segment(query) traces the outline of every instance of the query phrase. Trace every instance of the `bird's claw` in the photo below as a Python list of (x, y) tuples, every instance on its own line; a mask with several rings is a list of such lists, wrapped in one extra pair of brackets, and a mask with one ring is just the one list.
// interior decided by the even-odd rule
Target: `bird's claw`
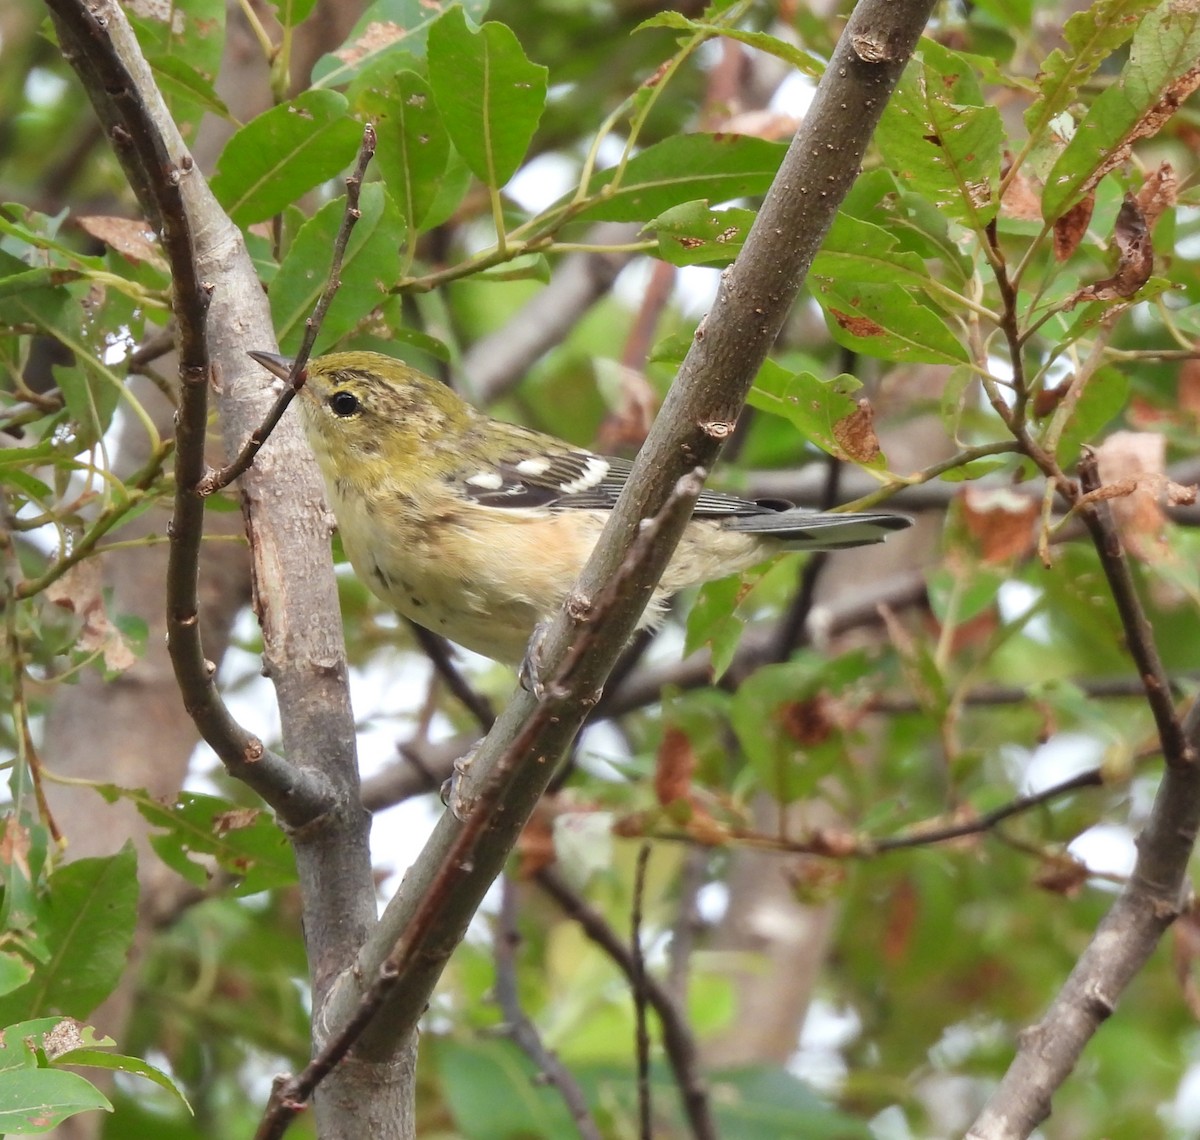
[(540, 701), (546, 695), (546, 687), (541, 676), (543, 666), (542, 649), (549, 627), (547, 623), (539, 622), (534, 628), (524, 656), (518, 670), (518, 680), (521, 687)]
[(465, 783), (471, 765), (478, 750), (477, 744), (466, 753), (454, 761), (452, 775), (441, 785), (440, 794), (442, 802), (460, 822), (466, 822), (475, 804), (475, 798), (465, 794)]

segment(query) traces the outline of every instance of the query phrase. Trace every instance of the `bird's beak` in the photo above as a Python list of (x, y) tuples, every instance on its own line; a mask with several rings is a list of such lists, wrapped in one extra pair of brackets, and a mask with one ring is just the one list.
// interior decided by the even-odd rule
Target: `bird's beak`
[(248, 355), (278, 378), (285, 381), (289, 379), (293, 362), (291, 358), (275, 353), (256, 351), (249, 351)]

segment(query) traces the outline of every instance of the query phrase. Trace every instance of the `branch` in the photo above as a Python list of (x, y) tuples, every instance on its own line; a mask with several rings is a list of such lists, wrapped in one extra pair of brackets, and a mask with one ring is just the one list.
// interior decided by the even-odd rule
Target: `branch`
[(332, 251), (330, 267), (325, 286), (311, 316), (305, 322), (305, 334), (291, 367), (291, 382), (286, 384), (261, 425), (253, 431), (235, 459), (219, 471), (208, 473), (197, 488), (200, 495), (206, 496), (217, 492), (230, 484), (248, 469), (296, 395), (302, 382), (301, 377), (326, 315), (341, 284), (340, 276), (345, 253), (352, 229), (361, 216), (358, 206), (363, 179), (376, 148), (376, 131), (370, 123), (364, 129), (355, 170), (346, 180), (346, 205)]
[[(644, 974), (640, 982), (642, 993), (659, 1018), (663, 1039), (663, 1047), (681, 1093), (684, 1109), (694, 1136), (713, 1139), (718, 1135), (711, 1113), (705, 1081), (701, 1075), (696, 1045), (685, 1016), (668, 991), (653, 975)], [(632, 952), (599, 912), (595, 910), (551, 868), (538, 871), (534, 880), (559, 906), (567, 917), (578, 923), (586, 936), (604, 951), (625, 976), (631, 987), (638, 984), (638, 965)]]
[[(239, 484), (253, 562), (256, 611), (263, 631), (264, 669), (277, 691), (287, 765), (266, 753), (251, 765), (232, 757), (289, 824), (299, 873), (317, 1033), (326, 1023), (322, 1015), (330, 985), (350, 964), (375, 918), (375, 893), (368, 846), (369, 817), (361, 808), (343, 638), (320, 478), (295, 419), (287, 418)], [(116, 0), (48, 0), (64, 47), (116, 149), (140, 203), (162, 234), (176, 268), (176, 289), (190, 326), (179, 330), (189, 400), (213, 384), (227, 453), (233, 453), (262, 420), (271, 400), (270, 387), (244, 355), (248, 346), (274, 347), (269, 307), (241, 234), (215, 200), (172, 121), (122, 9)], [(404, 1055), (391, 1065), (343, 1066), (316, 1107), (317, 1129), (324, 1135), (367, 1135), (390, 1140), (404, 1128), (403, 1095), (411, 1092), (413, 1073)], [(180, 549), (177, 599), (188, 591), (196, 566), (186, 566)], [(200, 286), (211, 295), (207, 328), (195, 324)], [(184, 473), (189, 486), (199, 474), (193, 458)], [(193, 620), (186, 604), (177, 615), (181, 626)], [(162, 202), (162, 189), (178, 190), (178, 198)], [(204, 671), (202, 654), (187, 667)]]
[(503, 1031), (525, 1052), (538, 1068), (540, 1074), (558, 1090), (571, 1115), (576, 1128), (583, 1140), (601, 1140), (601, 1132), (588, 1107), (585, 1094), (571, 1073), (553, 1052), (546, 1047), (536, 1028), (521, 1008), (517, 975), (515, 951), (521, 940), (516, 921), (516, 892), (512, 881), (506, 877), (503, 881), (498, 929), (494, 938), (495, 976), (494, 995), (504, 1017)]
[(105, 94), (110, 139), (149, 213), (157, 220), (161, 241), (171, 267), (173, 309), (177, 328), (181, 396), (177, 422), (175, 460), (175, 507), (171, 523), (167, 583), (168, 647), (185, 706), (200, 732), (232, 774), (249, 784), (288, 821), (298, 826), (325, 810), (327, 794), (319, 782), (293, 769), (233, 719), (215, 686), (215, 667), (205, 659), (199, 633), (198, 571), (204, 507), (196, 488), (205, 471), (204, 451), (210, 366), (207, 338), (207, 316), (214, 285), (200, 280), (193, 244), (192, 221), (181, 186), (192, 171), (192, 159), (184, 151), (177, 163), (170, 155), (167, 139), (110, 35), (107, 21), (95, 11), (66, 0), (48, 0), (67, 58), (85, 79), (101, 86)]
[[(608, 292), (617, 276), (634, 255), (630, 251), (603, 249), (570, 254), (559, 264), (547, 285), (500, 329), (475, 343), (462, 359), (461, 373), (474, 402), (483, 405), (493, 402), (523, 378), (528, 369), (549, 350), (559, 344), (587, 310)], [(638, 226), (624, 223), (605, 223), (593, 228), (586, 240), (600, 247), (626, 244), (638, 235)]]
[[(1018, 1052), (994, 1094), (968, 1133), (968, 1140), (1021, 1140), (1050, 1115), (1053, 1092), (1072, 1074), (1088, 1041), (1116, 1007), (1121, 994), (1145, 964), (1165, 931), (1185, 908), (1186, 874), (1200, 824), (1200, 765), (1196, 764), (1197, 737), (1200, 733), (1200, 704), (1195, 703), (1181, 724), (1170, 700), (1170, 688), (1111, 516), (1104, 503), (1085, 499), (1077, 508), (1091, 532), (1157, 724), (1165, 760), (1165, 770), (1149, 817), (1137, 841), (1138, 855), (1133, 874), (1042, 1019), (1021, 1035)], [(1099, 481), (1090, 452), (1079, 465), (1085, 494), (1097, 489)]]
[(639, 848), (636, 862), (631, 920), (631, 957), (634, 969), (631, 981), (635, 1010), (635, 1042), (637, 1069), (637, 1095), (639, 1122), (639, 1140), (653, 1140), (652, 1101), (650, 1079), (650, 1040), (646, 1014), (647, 999), (646, 990), (647, 973), (642, 943), (642, 923), (645, 882), (652, 846), (648, 843), (642, 843)]
[[(1147, 700), (1155, 719), (1167, 764), (1173, 766), (1194, 764), (1197, 756), (1191, 744), (1185, 737), (1172, 700), (1172, 686), (1161, 661), (1151, 627), (1134, 584), (1130, 567), (1108, 502), (1094, 498), (1080, 504), (1078, 510), (1091, 534), (1124, 628), (1127, 646), (1141, 675)], [(1101, 489), (1095, 452), (1087, 448), (1079, 464), (1081, 487), (1086, 496)]]

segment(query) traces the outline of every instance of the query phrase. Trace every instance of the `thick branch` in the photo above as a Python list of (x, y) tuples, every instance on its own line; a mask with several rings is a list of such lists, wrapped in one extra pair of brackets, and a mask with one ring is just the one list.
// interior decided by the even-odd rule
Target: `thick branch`
[[(284, 817), (299, 826), (292, 833), (300, 876), (317, 1027), (328, 984), (349, 964), (375, 918), (374, 890), (367, 842), (369, 819), (361, 808), (338, 603), (319, 477), (295, 422), (284, 419), (239, 485), (253, 559), (257, 610), (264, 633), (264, 670), (277, 688), (287, 764), (257, 760), (252, 773)], [(185, 390), (197, 396), (213, 383), (227, 450), (233, 453), (262, 421), (272, 396), (266, 379), (245, 356), (246, 348), (274, 346), (268, 304), (239, 232), (213, 198), (172, 121), (120, 6), (113, 0), (49, 0), (61, 37), (143, 206), (161, 233), (175, 265), (177, 290), (189, 303), (178, 310)], [(412, 1134), (406, 1107), (412, 1074), (402, 1062), (388, 1067), (344, 1065), (317, 1108), (318, 1128), (326, 1140), (371, 1135), (383, 1140)], [(201, 281), (211, 292), (207, 330), (196, 323), (195, 295)], [(165, 177), (178, 191), (178, 201), (160, 202), (157, 185)], [(177, 233), (190, 231), (190, 254), (176, 247)], [(135, 130), (124, 123), (131, 112), (139, 116)], [(179, 571), (193, 577), (194, 564)], [(294, 814), (280, 806), (293, 801)]]

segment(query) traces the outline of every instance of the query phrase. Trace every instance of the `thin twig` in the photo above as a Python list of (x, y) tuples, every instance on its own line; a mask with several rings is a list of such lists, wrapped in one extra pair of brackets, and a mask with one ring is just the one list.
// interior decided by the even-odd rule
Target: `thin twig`
[[(991, 831), (1000, 823), (1084, 788), (1105, 786), (1104, 770), (1097, 768), (1087, 770), (1039, 792), (1018, 797), (984, 814), (959, 823), (943, 825), (927, 821), (912, 825), (897, 835), (878, 839), (838, 829), (821, 829), (801, 838), (774, 835), (732, 826), (724, 828), (721, 834), (727, 846), (747, 847), (787, 855), (807, 855), (839, 860), (866, 860), (900, 850), (927, 847)], [(712, 831), (702, 840), (686, 832), (655, 830), (648, 837), (658, 840), (712, 846)], [(637, 816), (621, 823), (620, 833), (628, 837), (645, 834), (637, 829)]]
[(487, 733), (495, 722), (495, 712), (487, 698), (473, 688), (454, 664), (448, 642), (444, 638), (409, 619), (405, 619), (414, 638), (433, 666), (435, 671), (455, 698), (464, 706), (474, 719), (483, 733)]
[(686, 1008), (691, 971), (691, 957), (697, 934), (705, 928), (697, 904), (697, 896), (708, 880), (709, 868), (709, 853), (695, 848), (687, 853), (678, 883), (678, 905), (668, 950), (667, 985), (674, 999), (681, 1007)]
[(260, 426), (252, 433), (235, 459), (219, 470), (208, 472), (196, 488), (201, 496), (210, 495), (226, 487), (249, 468), (304, 382), (305, 367), (321, 326), (341, 284), (340, 274), (350, 235), (361, 214), (358, 205), (363, 178), (376, 149), (376, 133), (372, 124), (366, 124), (355, 169), (346, 180), (346, 205), (333, 248), (330, 267), (325, 286), (311, 316), (306, 319), (305, 335), (292, 364), (290, 382), (286, 384)]
[[(808, 642), (807, 625), (815, 600), (817, 583), (830, 558), (828, 552), (820, 551), (810, 556), (804, 563), (799, 574), (796, 592), (788, 609), (779, 623), (778, 638), (772, 655), (775, 661), (785, 662), (794, 650)], [(818, 510), (827, 511), (837, 502), (843, 464), (835, 456), (826, 456), (825, 461), (825, 481)]]
[(569, 1110), (580, 1136), (587, 1140), (601, 1140), (601, 1132), (588, 1106), (585, 1094), (574, 1077), (553, 1051), (547, 1048), (532, 1021), (525, 1015), (520, 1002), (516, 963), (516, 950), (521, 940), (517, 925), (517, 893), (511, 879), (506, 876), (501, 881), (501, 901), (494, 943), (495, 977), (494, 994), (504, 1016), (503, 1030), (530, 1058), (546, 1081), (555, 1087)]
[[(645, 975), (642, 988), (647, 1001), (654, 1010), (660, 1022), (663, 1048), (680, 1092), (685, 1113), (693, 1135), (699, 1140), (717, 1140), (718, 1134), (711, 1112), (707, 1086), (701, 1073), (696, 1043), (684, 1014), (667, 989), (652, 975)], [(578, 923), (585, 935), (605, 952), (633, 986), (637, 967), (628, 946), (600, 913), (594, 909), (553, 870), (548, 868), (537, 871), (534, 880), (557, 904), (569, 918)]]
[[(1093, 498), (1082, 503), (1078, 508), (1091, 534), (1124, 628), (1127, 647), (1140, 673), (1148, 702), (1157, 726), (1167, 764), (1173, 766), (1194, 764), (1197, 753), (1184, 733), (1171, 696), (1172, 686), (1158, 652), (1153, 630), (1142, 606), (1109, 504), (1105, 501)], [(1081, 487), (1086, 495), (1101, 489), (1095, 452), (1087, 448), (1079, 464)]]
[(646, 984), (647, 973), (642, 943), (642, 924), (646, 879), (652, 845), (644, 842), (639, 849), (636, 861), (630, 921), (631, 956), (634, 968), (631, 986), (635, 1012), (636, 1083), (637, 1091), (640, 1135), (641, 1140), (653, 1140), (652, 1110), (653, 1106), (650, 1076), (650, 1039), (648, 1030)]

